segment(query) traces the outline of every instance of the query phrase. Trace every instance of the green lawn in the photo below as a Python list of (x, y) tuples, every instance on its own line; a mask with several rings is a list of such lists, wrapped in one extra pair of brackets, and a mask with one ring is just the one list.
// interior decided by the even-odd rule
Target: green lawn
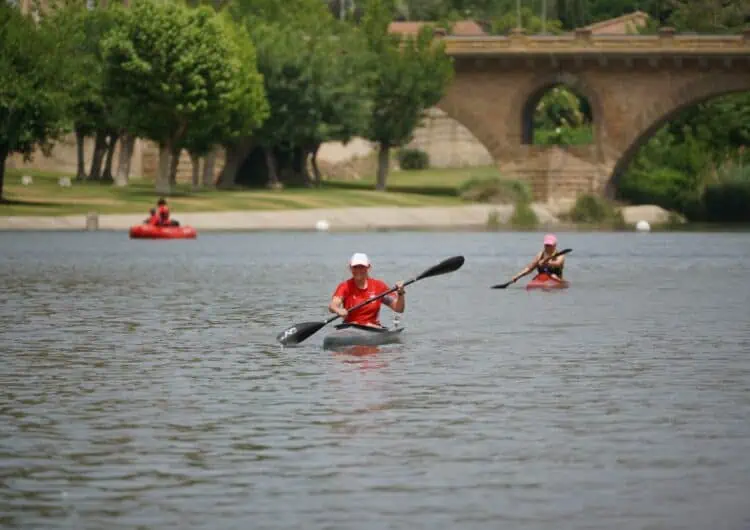
[[(463, 204), (457, 193), (457, 187), (470, 178), (497, 175), (495, 168), (444, 169), (394, 172), (389, 175), (387, 192), (374, 192), (374, 178), (357, 181), (325, 181), (322, 187), (317, 189), (293, 188), (277, 191), (262, 189), (246, 189), (191, 191), (189, 185), (181, 184), (169, 199), (171, 209), (176, 212), (295, 209), (376, 206), (438, 206)], [(68, 215), (95, 211), (101, 214), (120, 213), (135, 213), (146, 214), (158, 198), (151, 181), (134, 180), (125, 188), (93, 182), (74, 182), (70, 188), (59, 187), (58, 179), (66, 174), (24, 170), (8, 170), (5, 175), (4, 196), (7, 202), (0, 205), (0, 216)], [(21, 182), (21, 175), (32, 175), (33, 185), (24, 186)]]

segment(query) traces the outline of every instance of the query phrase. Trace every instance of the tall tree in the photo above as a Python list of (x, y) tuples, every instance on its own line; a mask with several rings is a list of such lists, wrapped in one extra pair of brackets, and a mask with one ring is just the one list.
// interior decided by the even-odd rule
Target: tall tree
[(370, 0), (362, 26), (362, 30), (368, 41), (370, 49), (378, 58), (374, 94), (373, 111), (366, 136), (370, 140), (378, 144), (378, 165), (376, 189), (385, 190), (389, 166), (391, 149), (408, 143), (423, 118), (425, 110), (439, 102), (453, 74), (452, 62), (445, 53), (443, 44), (434, 40), (431, 28), (425, 26), (416, 38), (407, 37), (402, 40), (388, 33), (388, 27), (393, 11), (393, 4), (388, 0)]
[[(122, 25), (124, 18), (124, 11), (116, 5), (107, 8), (89, 9), (82, 2), (70, 1), (53, 3), (46, 17), (47, 23), (58, 28), (65, 28), (71, 38), (59, 44), (70, 54), (68, 60), (73, 66), (76, 74), (68, 88), (73, 102), (71, 117), (76, 135), (77, 151), (77, 178), (84, 178), (112, 180), (112, 162), (116, 143), (124, 127), (124, 123), (117, 123), (127, 116), (117, 108), (120, 99), (105, 95), (105, 67), (100, 43), (112, 30)], [(95, 147), (88, 175), (84, 168), (83, 145), (84, 139), (90, 136), (95, 137)]]
[[(109, 92), (122, 97), (139, 135), (153, 140), (160, 145), (159, 174), (156, 187), (160, 193), (171, 193), (180, 152), (186, 147), (191, 134), (210, 123), (227, 123), (230, 118), (230, 105), (248, 82), (239, 75), (248, 71), (239, 64), (239, 51), (214, 12), (206, 7), (191, 9), (180, 5), (137, 0), (129, 10), (127, 23), (106, 38), (103, 44), (108, 71), (107, 79)], [(253, 108), (249, 111), (262, 113), (263, 109)]]
[(66, 113), (70, 106), (70, 100), (66, 88), (72, 77), (72, 72), (64, 57), (60, 55), (57, 44), (62, 36), (54, 27), (44, 23), (38, 25), (30, 16), (22, 15), (19, 10), (4, 2), (0, 2), (0, 86), (0, 201), (3, 201), (3, 187), (6, 160), (11, 153), (21, 153), (29, 158), (36, 146), (44, 146), (64, 132), (68, 124)]
[[(239, 4), (231, 7), (230, 12), (246, 24), (257, 50), (258, 68), (263, 77), (264, 89), (270, 105), (270, 115), (252, 137), (239, 138), (228, 150), (227, 163), (220, 179), (221, 186), (233, 185), (240, 164), (256, 147), (262, 149), (268, 177), (266, 185), (271, 188), (279, 188), (286, 184), (304, 183), (310, 185), (318, 181), (315, 158), (319, 145), (328, 140), (347, 140), (364, 129), (369, 117), (372, 70), (372, 58), (361, 35), (351, 25), (335, 20), (318, 0), (294, 0), (294, 9), (278, 10), (275, 2), (267, 4), (266, 0), (241, 0)], [(307, 162), (311, 157), (315, 179), (308, 174)]]

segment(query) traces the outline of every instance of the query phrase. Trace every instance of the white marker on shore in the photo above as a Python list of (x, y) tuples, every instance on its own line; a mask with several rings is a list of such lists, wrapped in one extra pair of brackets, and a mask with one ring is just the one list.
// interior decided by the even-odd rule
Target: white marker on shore
[(641, 220), (637, 222), (636, 227), (636, 231), (641, 232), (650, 232), (651, 228), (649, 223), (645, 220)]

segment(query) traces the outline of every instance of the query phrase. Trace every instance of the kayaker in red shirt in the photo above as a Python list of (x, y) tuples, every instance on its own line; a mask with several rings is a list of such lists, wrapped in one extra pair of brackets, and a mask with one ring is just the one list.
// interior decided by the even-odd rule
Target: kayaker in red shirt
[(179, 223), (177, 221), (170, 219), (170, 213), (169, 208), (165, 199), (164, 198), (160, 198), (157, 203), (157, 207), (158, 223), (156, 223), (160, 226), (179, 226)]
[(367, 255), (362, 253), (354, 253), (349, 262), (352, 277), (338, 285), (329, 304), (329, 311), (343, 317), (345, 323), (382, 327), (379, 320), (379, 312), (383, 303), (399, 314), (405, 311), (405, 293), (402, 280), (396, 283), (397, 291), (349, 313), (347, 310), (368, 299), (387, 291), (391, 288), (384, 282), (369, 276), (371, 264)]
[(155, 208), (151, 208), (149, 212), (150, 215), (149, 218), (144, 221), (144, 224), (154, 226), (158, 225), (159, 219), (159, 217)]
[(552, 234), (548, 234), (544, 236), (543, 245), (545, 246), (523, 270), (513, 277), (512, 282), (515, 282), (522, 277), (528, 274), (536, 269), (539, 274), (544, 273), (548, 274), (552, 278), (558, 280), (562, 280), (565, 261), (565, 255), (558, 256), (553, 259), (547, 259), (556, 252), (557, 244), (557, 238)]

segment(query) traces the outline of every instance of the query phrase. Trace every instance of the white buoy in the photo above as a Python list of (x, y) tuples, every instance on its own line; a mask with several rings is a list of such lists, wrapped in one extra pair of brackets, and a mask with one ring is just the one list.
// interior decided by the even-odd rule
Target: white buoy
[(31, 176), (29, 175), (23, 175), (21, 179), (22, 185), (27, 186), (32, 184), (33, 182), (33, 180)]
[(643, 220), (641, 220), (637, 222), (636, 227), (636, 231), (641, 232), (649, 232), (651, 229), (650, 225), (647, 221)]
[(328, 231), (330, 226), (327, 220), (320, 220), (316, 222), (316, 230), (321, 231)]

